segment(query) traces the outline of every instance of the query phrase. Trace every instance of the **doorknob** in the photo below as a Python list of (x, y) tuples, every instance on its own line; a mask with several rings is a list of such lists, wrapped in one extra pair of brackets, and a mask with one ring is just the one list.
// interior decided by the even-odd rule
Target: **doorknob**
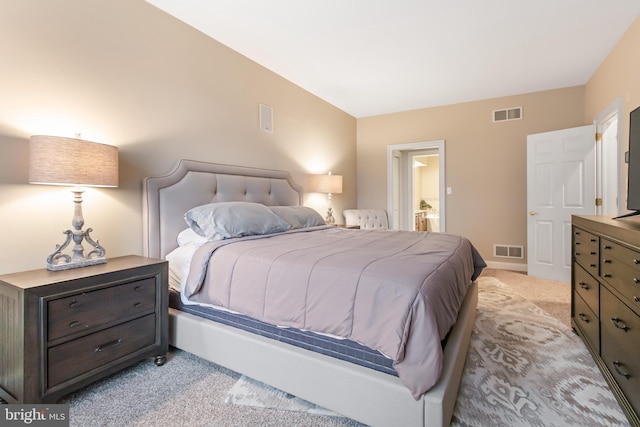
[(537, 214), (537, 212), (535, 211), (529, 211), (529, 215), (530, 215), (532, 216)]

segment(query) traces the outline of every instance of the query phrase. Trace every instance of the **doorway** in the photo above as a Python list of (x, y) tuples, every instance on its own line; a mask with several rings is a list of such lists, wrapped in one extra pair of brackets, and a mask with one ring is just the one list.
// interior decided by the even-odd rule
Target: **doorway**
[(388, 206), (389, 222), (393, 229), (427, 231), (445, 231), (446, 206), (445, 201), (445, 140), (393, 145), (388, 145)]

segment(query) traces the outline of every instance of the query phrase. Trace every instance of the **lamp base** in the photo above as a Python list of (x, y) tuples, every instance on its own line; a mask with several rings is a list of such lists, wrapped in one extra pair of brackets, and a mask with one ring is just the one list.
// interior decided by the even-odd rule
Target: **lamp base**
[[(93, 228), (89, 228), (85, 231), (77, 229), (73, 230), (67, 230), (63, 233), (67, 235), (65, 242), (61, 245), (56, 245), (56, 250), (47, 257), (47, 269), (51, 271), (56, 271), (84, 267), (99, 264), (106, 263), (107, 259), (104, 256), (106, 252), (99, 242), (92, 239), (89, 234)], [(88, 253), (86, 257), (84, 255), (84, 249), (81, 244), (83, 240), (90, 244), (94, 249)], [(61, 253), (72, 241), (76, 242), (71, 255)]]
[(335, 224), (335, 220), (333, 216), (333, 211), (331, 207), (329, 207), (327, 211), (327, 216), (326, 214), (325, 220), (326, 224), (332, 225)]
[(106, 263), (107, 259), (103, 257), (98, 258), (94, 258), (86, 259), (78, 261), (65, 262), (54, 264), (47, 263), (47, 270), (54, 271), (58, 271), (72, 269), (77, 268)]

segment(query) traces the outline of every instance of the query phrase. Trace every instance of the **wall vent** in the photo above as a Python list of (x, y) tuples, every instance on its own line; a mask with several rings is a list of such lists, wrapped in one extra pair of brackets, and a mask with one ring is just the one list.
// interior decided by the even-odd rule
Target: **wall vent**
[(497, 110), (493, 110), (492, 115), (493, 122), (498, 122), (515, 120), (519, 120), (523, 118), (523, 111), (522, 107), (515, 107), (511, 108)]
[(492, 254), (496, 257), (511, 258), (524, 259), (524, 247), (522, 246), (504, 245), (494, 244), (494, 254)]

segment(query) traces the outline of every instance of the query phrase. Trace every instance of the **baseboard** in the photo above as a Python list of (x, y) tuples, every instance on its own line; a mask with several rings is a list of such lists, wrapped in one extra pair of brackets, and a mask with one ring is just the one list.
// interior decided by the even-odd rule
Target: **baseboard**
[(527, 273), (528, 269), (527, 264), (517, 263), (500, 262), (492, 261), (486, 261), (488, 269), (489, 268), (505, 270), (516, 271)]

